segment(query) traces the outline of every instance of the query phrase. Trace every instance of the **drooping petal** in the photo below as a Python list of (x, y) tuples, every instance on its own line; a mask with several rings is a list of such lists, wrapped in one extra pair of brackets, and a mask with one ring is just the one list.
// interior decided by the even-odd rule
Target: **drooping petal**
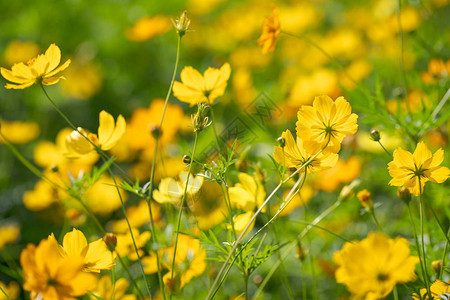
[(17, 77), (13, 75), (12, 71), (9, 70), (2, 67), (3, 68), (0, 68), (2, 76), (8, 81), (20, 84), (28, 83), (31, 80), (26, 78), (21, 77)]
[(70, 232), (66, 233), (63, 239), (63, 247), (65, 251), (68, 256), (83, 256), (85, 255), (86, 247), (88, 244), (86, 238), (82, 232), (76, 229), (74, 229)]
[(19, 85), (11, 84), (7, 83), (5, 86), (6, 89), (23, 89), (29, 87), (35, 83), (35, 81), (31, 81), (31, 82)]
[(47, 86), (52, 85), (58, 83), (61, 79), (65, 79), (65, 77), (61, 76), (59, 77), (53, 77), (45, 78), (45, 76), (42, 80), (42, 84)]
[(60, 66), (52, 71), (44, 75), (44, 77), (51, 77), (64, 70), (70, 65), (71, 61), (69, 58), (65, 63)]

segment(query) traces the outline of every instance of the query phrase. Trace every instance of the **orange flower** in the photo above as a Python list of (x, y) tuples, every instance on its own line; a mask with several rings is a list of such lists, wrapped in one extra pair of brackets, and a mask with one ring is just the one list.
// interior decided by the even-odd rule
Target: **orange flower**
[(276, 39), (280, 32), (279, 10), (272, 4), (271, 8), (273, 13), (273, 17), (266, 17), (262, 26), (262, 34), (258, 40), (258, 44), (263, 45), (262, 52), (265, 54), (274, 51), (276, 42)]

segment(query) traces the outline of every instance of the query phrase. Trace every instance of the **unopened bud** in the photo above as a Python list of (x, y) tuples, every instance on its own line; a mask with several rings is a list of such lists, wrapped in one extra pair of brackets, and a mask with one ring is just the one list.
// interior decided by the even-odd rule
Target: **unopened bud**
[(411, 200), (411, 194), (408, 188), (402, 187), (400, 189), (399, 187), (397, 194), (400, 200), (402, 200), (406, 205), (410, 205), (409, 204)]
[(162, 133), (162, 129), (158, 126), (155, 125), (150, 128), (150, 131), (152, 135), (155, 139), (158, 139)]
[(177, 20), (176, 18), (175, 22), (173, 19), (172, 22), (177, 32), (180, 37), (184, 36), (185, 34), (188, 30), (190, 24), (190, 20), (191, 19), (187, 18), (187, 11), (185, 10)]
[(108, 250), (112, 252), (115, 250), (117, 243), (117, 236), (113, 233), (106, 233), (104, 237), (103, 236), (103, 240), (107, 246)]
[(440, 274), (442, 267), (442, 262), (443, 264), (442, 260), (435, 260), (437, 261), (433, 261), (431, 265), (432, 265), (432, 269), (438, 274)]
[(365, 190), (362, 190), (357, 193), (357, 197), (360, 202), (362, 206), (370, 210), (373, 209), (373, 203), (372, 199), (371, 194), (367, 189), (363, 189)]
[(286, 142), (284, 137), (279, 137), (277, 140), (278, 144), (279, 142), (280, 147), (284, 148), (285, 146), (285, 142)]
[(377, 142), (380, 141), (381, 137), (380, 133), (378, 132), (380, 131), (373, 129), (375, 130), (373, 130), (370, 132), (372, 140)]
[(352, 188), (348, 185), (347, 185), (342, 188), (342, 189), (339, 196), (339, 201), (343, 202), (348, 200), (354, 196), (354, 192)]
[(184, 155), (183, 158), (183, 162), (186, 164), (190, 164), (191, 162), (191, 157), (188, 155)]

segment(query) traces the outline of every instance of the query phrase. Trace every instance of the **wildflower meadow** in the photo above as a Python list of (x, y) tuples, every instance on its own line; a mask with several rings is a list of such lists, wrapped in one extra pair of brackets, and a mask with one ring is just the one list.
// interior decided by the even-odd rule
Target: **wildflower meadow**
[(303, 0), (299, 1), (207, 0), (144, 1), (144, 0), (0, 1), (0, 277), (0, 300), (29, 299), (33, 300), (266, 299), (450, 299), (450, 147), (450, 0)]

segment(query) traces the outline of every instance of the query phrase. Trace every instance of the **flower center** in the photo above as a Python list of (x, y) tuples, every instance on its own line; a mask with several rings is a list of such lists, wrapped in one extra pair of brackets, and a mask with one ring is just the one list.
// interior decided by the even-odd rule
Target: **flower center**
[(377, 275), (377, 279), (379, 282), (383, 282), (387, 280), (388, 280), (389, 276), (387, 274), (380, 273)]

